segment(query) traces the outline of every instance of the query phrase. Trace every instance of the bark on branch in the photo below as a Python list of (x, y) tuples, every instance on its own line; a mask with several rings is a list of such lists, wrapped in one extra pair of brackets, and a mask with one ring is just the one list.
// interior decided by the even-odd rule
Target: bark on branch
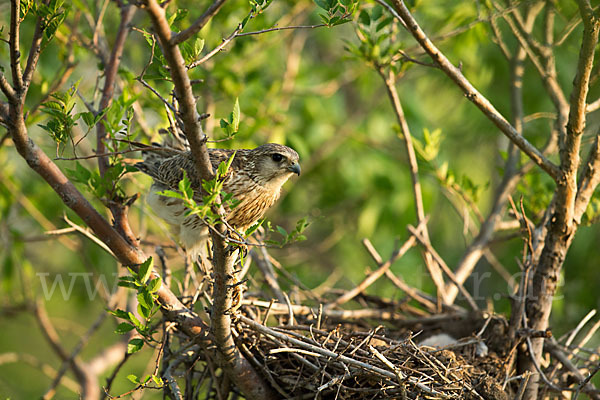
[[(231, 330), (231, 318), (229, 314), (232, 304), (232, 297), (234, 281), (234, 266), (238, 252), (232, 252), (225, 246), (225, 226), (221, 224), (210, 230), (213, 244), (214, 259), (213, 305), (211, 313), (211, 329), (220, 354), (223, 368), (230, 378), (243, 392), (246, 397), (253, 399), (275, 398), (273, 392), (263, 381), (250, 364), (242, 355), (235, 344)], [(184, 125), (184, 131), (190, 145), (197, 169), (204, 180), (213, 180), (214, 174), (206, 146), (207, 137), (202, 130), (194, 96), (184, 59), (175, 41), (165, 15), (165, 9), (155, 0), (147, 0), (145, 4), (154, 26), (164, 56), (169, 66), (179, 108), (179, 113)], [(217, 211), (221, 215), (225, 214), (221, 206)]]

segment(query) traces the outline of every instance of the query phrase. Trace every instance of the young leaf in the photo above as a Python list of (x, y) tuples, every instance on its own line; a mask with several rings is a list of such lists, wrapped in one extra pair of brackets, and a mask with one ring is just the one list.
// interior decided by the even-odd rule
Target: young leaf
[(141, 283), (145, 284), (148, 280), (153, 270), (153, 261), (152, 257), (149, 257), (145, 262), (140, 265), (138, 275), (138, 279), (139, 279)]
[(117, 310), (108, 310), (109, 313), (117, 317), (125, 320), (130, 321), (130, 317), (129, 313), (125, 311), (120, 309), (115, 309)]
[(287, 232), (283, 227), (279, 226), (276, 227), (276, 228), (279, 233), (285, 237), (289, 236), (288, 235)]
[(147, 285), (147, 286), (149, 293), (155, 293), (160, 289), (162, 282), (162, 281), (159, 276), (149, 282)]
[(240, 116), (240, 111), (239, 98), (236, 98), (236, 99), (232, 113), (232, 122), (231, 124), (233, 127), (234, 132), (237, 132), (239, 128)]
[(129, 342), (127, 346), (127, 352), (128, 354), (132, 354), (141, 350), (144, 344), (143, 340), (139, 338), (135, 338), (130, 341)]
[(124, 323), (120, 323), (115, 330), (116, 333), (120, 334), (124, 334), (134, 329), (135, 327), (132, 325), (128, 323), (122, 322)]

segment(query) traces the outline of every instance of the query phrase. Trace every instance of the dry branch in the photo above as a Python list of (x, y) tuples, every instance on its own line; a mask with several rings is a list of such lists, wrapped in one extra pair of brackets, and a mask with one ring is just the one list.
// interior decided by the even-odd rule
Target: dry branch
[(543, 154), (521, 135), (515, 129), (496, 109), (464, 76), (459, 68), (455, 67), (437, 47), (430, 40), (401, 0), (394, 0), (393, 2), (397, 13), (402, 22), (421, 46), (439, 66), (457, 85), (464, 93), (468, 100), (474, 103), (484, 114), (493, 123), (532, 160), (552, 177), (555, 181), (559, 179), (560, 175), (558, 167), (549, 160)]

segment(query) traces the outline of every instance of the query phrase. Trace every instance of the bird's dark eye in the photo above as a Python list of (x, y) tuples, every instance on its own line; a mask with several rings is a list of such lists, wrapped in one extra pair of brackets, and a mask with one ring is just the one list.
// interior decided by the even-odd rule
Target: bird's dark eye
[(281, 154), (275, 153), (271, 155), (272, 160), (276, 162), (281, 162), (283, 160), (283, 156)]

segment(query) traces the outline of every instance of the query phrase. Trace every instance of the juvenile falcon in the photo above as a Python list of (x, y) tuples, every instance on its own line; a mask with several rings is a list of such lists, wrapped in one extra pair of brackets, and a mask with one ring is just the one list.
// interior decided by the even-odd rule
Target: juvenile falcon
[[(227, 209), (226, 219), (228, 223), (242, 233), (261, 218), (264, 214), (279, 198), (282, 185), (294, 174), (300, 175), (299, 155), (292, 148), (270, 142), (253, 149), (237, 149), (222, 189), (240, 202), (234, 209)], [(152, 177), (154, 181), (146, 200), (156, 214), (173, 226), (187, 252), (194, 259), (202, 252), (209, 235), (208, 229), (204, 222), (196, 215), (186, 216), (186, 208), (182, 200), (159, 195), (158, 192), (166, 190), (177, 190), (185, 170), (194, 191), (194, 200), (198, 203), (202, 202), (203, 192), (200, 175), (196, 168), (190, 151), (180, 152), (144, 152), (144, 161), (135, 165), (138, 169)], [(215, 172), (220, 163), (229, 159), (234, 151), (226, 149), (208, 149), (210, 161)]]

